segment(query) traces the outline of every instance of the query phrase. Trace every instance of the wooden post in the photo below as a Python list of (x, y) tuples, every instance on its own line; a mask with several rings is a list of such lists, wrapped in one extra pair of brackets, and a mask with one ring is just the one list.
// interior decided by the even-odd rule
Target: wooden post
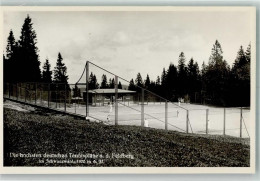
[(50, 106), (50, 82), (48, 85), (48, 109)]
[(189, 133), (189, 110), (187, 110), (186, 123), (186, 133)]
[(27, 93), (26, 90), (27, 84), (25, 82), (25, 89), (24, 87), (25, 97), (25, 103), (26, 101), (26, 97)]
[(37, 104), (37, 83), (35, 83), (35, 104)]
[(86, 64), (86, 68), (85, 66), (86, 70), (86, 117), (89, 117), (89, 81), (88, 83), (89, 79), (89, 63), (87, 60)]
[(21, 97), (21, 84), (20, 82), (19, 91), (19, 97)]
[(64, 110), (66, 113), (66, 104), (67, 98), (66, 100), (67, 92), (67, 87), (65, 82), (65, 92), (64, 96), (65, 94), (64, 101)]
[(40, 93), (40, 104), (42, 105), (43, 104), (42, 101), (43, 87), (45, 87), (42, 83)]
[(208, 111), (210, 110), (206, 109), (206, 134), (208, 134)]
[(75, 104), (74, 102), (75, 107), (74, 105), (75, 111), (75, 115), (76, 113), (76, 109), (77, 99), (75, 99)]
[(141, 126), (144, 127), (144, 90), (142, 87), (142, 91), (140, 92), (142, 92), (141, 99)]
[(56, 95), (55, 99), (56, 105), (56, 110), (57, 108), (57, 85), (56, 83), (56, 88), (55, 97)]
[(18, 101), (18, 83), (16, 83), (16, 98)]
[(8, 91), (9, 97), (10, 99), (11, 93), (10, 89), (11, 89), (10, 83), (8, 83)]
[(168, 130), (168, 103), (166, 100), (165, 105), (165, 130)]
[(118, 99), (117, 101), (118, 97), (118, 76), (115, 76), (115, 125), (118, 125)]
[(225, 137), (226, 124), (226, 109), (224, 107), (224, 116), (223, 129), (223, 134)]
[(241, 106), (240, 113), (240, 138), (242, 138), (242, 117), (243, 119), (242, 114), (242, 108)]
[(61, 94), (60, 87), (58, 91), (59, 95), (58, 93), (59, 97), (59, 109), (61, 106)]

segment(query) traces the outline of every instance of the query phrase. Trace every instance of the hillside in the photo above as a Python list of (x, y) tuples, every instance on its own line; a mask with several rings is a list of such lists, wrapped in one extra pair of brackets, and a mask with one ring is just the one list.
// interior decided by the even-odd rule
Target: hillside
[(66, 116), (41, 109), (34, 108), (17, 104), (10, 106), (14, 103), (9, 102), (4, 109), (4, 152), (5, 156), (4, 161), (4, 166), (106, 166), (157, 167), (248, 167), (250, 158), (250, 145), (243, 143), (247, 140), (232, 137), (212, 136), (186, 134), (172, 131), (158, 130), (150, 128), (145, 128), (133, 126), (109, 126), (101, 123), (89, 122), (75, 118), (71, 116)]

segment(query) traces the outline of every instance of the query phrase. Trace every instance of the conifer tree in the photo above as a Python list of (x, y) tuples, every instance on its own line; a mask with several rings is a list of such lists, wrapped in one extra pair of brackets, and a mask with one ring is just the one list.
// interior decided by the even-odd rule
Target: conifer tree
[(115, 84), (114, 77), (112, 80), (110, 77), (109, 82), (109, 88), (112, 88), (110, 89), (115, 88)]
[(192, 102), (198, 101), (196, 100), (196, 93), (200, 91), (200, 82), (199, 67), (196, 61), (195, 63), (192, 57), (187, 66), (187, 71), (188, 75), (187, 79), (188, 87), (188, 91), (191, 103)]
[(156, 86), (160, 86), (161, 85), (161, 81), (159, 76), (157, 76), (156, 82)]
[(118, 89), (122, 89), (122, 85), (120, 81), (119, 81), (118, 85)]
[(14, 31), (10, 30), (9, 35), (7, 41), (6, 53), (6, 57), (7, 59), (11, 59), (14, 53), (16, 46), (16, 42), (14, 37), (13, 32)]
[(91, 72), (90, 76), (89, 77), (89, 89), (98, 89), (99, 85), (97, 82), (96, 76)]
[(73, 91), (73, 95), (71, 96), (76, 97), (81, 97), (81, 92), (77, 85), (75, 83), (75, 87), (71, 90)]
[(216, 40), (215, 44), (213, 46), (210, 58), (209, 59), (209, 64), (207, 68), (206, 77), (206, 85), (207, 99), (211, 101), (208, 103), (225, 106), (229, 104), (228, 101), (229, 93), (228, 89), (230, 88), (228, 86), (229, 82), (229, 75), (230, 69), (227, 63), (223, 58), (223, 52), (220, 43)]
[(178, 65), (178, 79), (177, 88), (179, 96), (183, 97), (183, 96), (187, 94), (187, 68), (185, 64), (186, 59), (184, 54), (182, 51), (179, 56)]
[(128, 89), (129, 90), (135, 91), (136, 89), (136, 85), (135, 87), (134, 81), (135, 80), (131, 79), (129, 84)]
[(102, 78), (101, 83), (100, 89), (101, 87), (103, 89), (108, 88), (107, 78), (105, 74), (103, 74), (101, 80)]
[(156, 94), (161, 95), (161, 83), (160, 76), (157, 76), (157, 78), (155, 84), (155, 93), (158, 93)]
[(163, 68), (163, 71), (161, 77), (161, 84), (164, 88), (166, 86), (166, 82), (167, 74), (165, 70), (165, 68)]
[(177, 99), (176, 93), (177, 81), (178, 72), (177, 71), (177, 67), (173, 64), (171, 63), (169, 66), (167, 73), (166, 82), (167, 97), (169, 100), (176, 101)]
[(143, 82), (142, 77), (140, 73), (138, 73), (136, 78), (135, 81), (135, 85), (139, 87), (143, 87)]
[(50, 70), (51, 68), (51, 66), (48, 59), (46, 59), (46, 62), (44, 64), (42, 74), (42, 82), (47, 83), (51, 83), (52, 81), (52, 71)]
[(245, 54), (247, 60), (250, 64), (251, 58), (251, 42), (248, 46), (246, 51)]
[(63, 62), (63, 59), (60, 53), (58, 53), (58, 58), (56, 63), (56, 67), (54, 69), (54, 83), (61, 83), (68, 84), (67, 68)]
[(38, 49), (36, 45), (37, 43), (37, 38), (36, 33), (33, 29), (33, 24), (31, 19), (28, 15), (25, 19), (24, 23), (22, 27), (21, 34), (19, 42), (19, 59), (16, 59), (16, 61), (15, 66), (19, 67), (17, 73), (20, 80), (18, 81), (29, 82), (39, 82), (41, 79), (40, 62), (39, 60)]
[(234, 64), (231, 71), (231, 78), (230, 83), (232, 87), (232, 94), (229, 96), (232, 97), (232, 103), (236, 106), (249, 106), (250, 104), (250, 54), (246, 54), (244, 51), (242, 46), (241, 46), (237, 54), (237, 56)]
[(7, 40), (6, 55), (3, 60), (4, 60), (4, 81), (7, 82), (17, 82), (18, 80), (17, 74), (19, 70), (20, 67), (17, 65), (15, 64), (18, 62), (14, 61), (17, 59), (17, 42), (16, 42), (14, 37), (13, 32), (14, 31), (10, 30), (9, 35)]
[(150, 88), (150, 84), (151, 84), (149, 75), (147, 73), (147, 76), (145, 82), (145, 88), (148, 89)]

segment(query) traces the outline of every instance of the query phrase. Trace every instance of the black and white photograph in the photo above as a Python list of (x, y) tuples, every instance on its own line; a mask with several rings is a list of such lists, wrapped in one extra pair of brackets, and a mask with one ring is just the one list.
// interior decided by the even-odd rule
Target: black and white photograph
[(255, 165), (255, 128), (256, 30), (255, 7), (151, 7), (106, 7), (1, 7), (1, 48), (3, 55), (1, 66), (1, 138), (1, 169), (3, 173), (169, 173), (254, 173)]

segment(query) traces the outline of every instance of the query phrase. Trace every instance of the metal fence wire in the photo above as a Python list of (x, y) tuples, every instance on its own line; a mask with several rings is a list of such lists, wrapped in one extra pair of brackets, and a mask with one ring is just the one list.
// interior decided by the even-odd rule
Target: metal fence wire
[[(9, 99), (40, 106), (64, 112), (83, 116), (92, 121), (101, 121), (107, 124), (116, 125), (131, 125), (154, 128), (158, 129), (173, 130), (186, 133), (227, 135), (239, 137), (250, 137), (250, 108), (246, 107), (235, 108), (211, 107), (203, 105), (198, 105), (180, 102), (172, 102), (152, 92), (141, 86), (132, 85), (131, 82), (93, 63), (88, 61), (85, 66), (82, 74), (76, 84), (28, 82), (26, 83), (4, 83), (4, 97)], [(94, 86), (89, 79), (95, 75), (98, 83), (105, 76), (107, 80), (107, 85), (100, 84)]]

